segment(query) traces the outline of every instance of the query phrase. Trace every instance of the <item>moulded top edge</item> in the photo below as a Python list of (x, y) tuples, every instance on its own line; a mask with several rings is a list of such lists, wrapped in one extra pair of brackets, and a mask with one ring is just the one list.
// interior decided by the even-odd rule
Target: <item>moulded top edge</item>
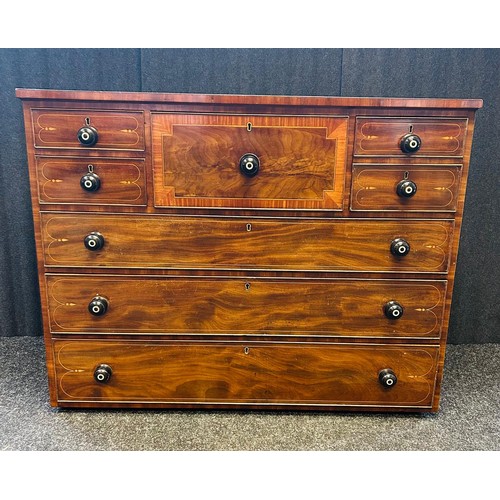
[(34, 89), (16, 88), (16, 96), (21, 99), (59, 100), (110, 101), (149, 103), (222, 104), (274, 105), (295, 106), (367, 107), (423, 108), (455, 108), (478, 109), (484, 105), (482, 99), (403, 98), (369, 97), (302, 96), (254, 95), (220, 94), (199, 94), (177, 93), (97, 91)]

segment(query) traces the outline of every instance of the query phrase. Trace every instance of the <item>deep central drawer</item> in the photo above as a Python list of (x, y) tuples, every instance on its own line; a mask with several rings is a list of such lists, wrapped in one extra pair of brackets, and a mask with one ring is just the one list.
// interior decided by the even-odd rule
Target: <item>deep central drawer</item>
[[(445, 299), (446, 281), (402, 280), (286, 280), (249, 278), (157, 277), (68, 276), (53, 275), (47, 276), (50, 326), (52, 332), (71, 333), (134, 333), (274, 335), (343, 336), (415, 338), (439, 338)], [(400, 304), (395, 317), (389, 314), (388, 308), (394, 303)]]
[[(337, 405), (429, 407), (432, 403), (439, 350), (437, 346), (340, 345), (316, 344), (288, 344), (268, 343), (260, 344), (228, 343), (104, 342), (73, 340), (68, 341), (56, 340), (53, 344), (59, 403), (97, 402), (106, 403), (142, 402), (175, 406), (211, 404), (216, 405), (292, 405), (333, 406)], [(380, 382), (380, 371), (391, 369), (397, 378), (396, 382), (387, 387)]]
[[(330, 271), (340, 270), (366, 272), (412, 272), (445, 273), (448, 268), (454, 221), (436, 220), (406, 220), (402, 221), (354, 219), (342, 220), (245, 218), (76, 214), (62, 214), (44, 213), (41, 218), (45, 266), (83, 267), (195, 269)], [(405, 240), (411, 250), (405, 255), (400, 255), (394, 248), (396, 240)], [(89, 234), (95, 240), (92, 247), (86, 248), (84, 241)]]
[(195, 114), (191, 115), (155, 113), (151, 116), (155, 206), (173, 207), (290, 208), (341, 210), (346, 160), (348, 118), (335, 116), (288, 116)]

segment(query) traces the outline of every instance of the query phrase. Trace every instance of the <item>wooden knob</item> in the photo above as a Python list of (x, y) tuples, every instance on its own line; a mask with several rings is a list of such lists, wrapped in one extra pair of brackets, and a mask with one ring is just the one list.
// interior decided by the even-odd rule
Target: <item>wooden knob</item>
[(79, 142), (84, 146), (90, 147), (96, 144), (98, 140), (98, 133), (96, 129), (90, 125), (86, 125), (78, 130), (77, 137)]
[(380, 371), (378, 375), (379, 381), (384, 387), (388, 388), (392, 387), (396, 384), (398, 379), (393, 370), (389, 369), (384, 369)]
[(97, 382), (102, 383), (107, 383), (110, 379), (112, 374), (112, 370), (110, 366), (106, 364), (101, 364), (95, 369), (94, 374), (94, 378)]
[(97, 316), (101, 316), (105, 314), (108, 308), (108, 300), (103, 297), (99, 296), (95, 296), (89, 304), (88, 306), (88, 310), (92, 315)]
[(259, 159), (256, 155), (251, 153), (247, 153), (240, 158), (239, 165), (240, 170), (244, 175), (248, 177), (252, 177), (256, 175), (259, 171), (260, 163)]

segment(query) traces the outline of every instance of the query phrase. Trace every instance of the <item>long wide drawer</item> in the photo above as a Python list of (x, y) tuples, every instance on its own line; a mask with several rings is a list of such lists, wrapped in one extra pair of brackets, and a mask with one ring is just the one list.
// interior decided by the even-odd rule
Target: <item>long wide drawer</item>
[[(44, 213), (41, 217), (45, 266), (80, 267), (210, 269), (330, 271), (340, 270), (366, 272), (412, 272), (447, 273), (454, 221), (438, 220), (413, 221), (367, 220), (284, 219), (208, 217), (65, 214)], [(394, 254), (391, 248), (396, 239), (404, 239), (411, 249), (405, 256)], [(88, 249), (83, 242), (90, 233), (98, 233), (101, 243)]]
[[(111, 341), (54, 340), (54, 346), (58, 403), (135, 403), (179, 406), (188, 405), (249, 405), (280, 405), (332, 407), (344, 405), (353, 406), (410, 407), (423, 408), (432, 406), (439, 347), (418, 346), (303, 344), (187, 343)], [(379, 378), (390, 369), (394, 375), (391, 385), (384, 385)]]
[[(201, 335), (205, 334), (343, 336), (414, 338), (439, 338), (445, 298), (446, 281), (392, 280), (319, 280), (235, 279), (157, 277), (64, 276), (51, 274), (47, 279), (51, 331), (57, 333), (157, 333)], [(394, 301), (401, 306), (402, 311), (394, 318), (386, 311)], [(96, 315), (90, 312), (97, 299)], [(105, 305), (99, 310), (99, 301)]]

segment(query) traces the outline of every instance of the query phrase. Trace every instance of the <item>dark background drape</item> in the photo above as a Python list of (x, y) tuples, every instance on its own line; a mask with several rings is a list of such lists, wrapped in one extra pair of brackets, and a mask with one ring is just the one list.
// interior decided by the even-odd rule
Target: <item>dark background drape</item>
[(475, 343), (500, 342), (500, 279), (499, 246), (500, 213), (497, 192), (500, 187), (498, 154), (500, 143), (500, 49), (2, 49), (0, 53), (0, 248), (0, 336), (41, 336), (41, 326), (32, 220), (21, 104), (14, 96), (15, 87), (93, 90), (151, 91), (178, 92), (354, 96), (484, 98), (484, 108), (478, 112), (455, 287), (449, 338), (451, 343)]

